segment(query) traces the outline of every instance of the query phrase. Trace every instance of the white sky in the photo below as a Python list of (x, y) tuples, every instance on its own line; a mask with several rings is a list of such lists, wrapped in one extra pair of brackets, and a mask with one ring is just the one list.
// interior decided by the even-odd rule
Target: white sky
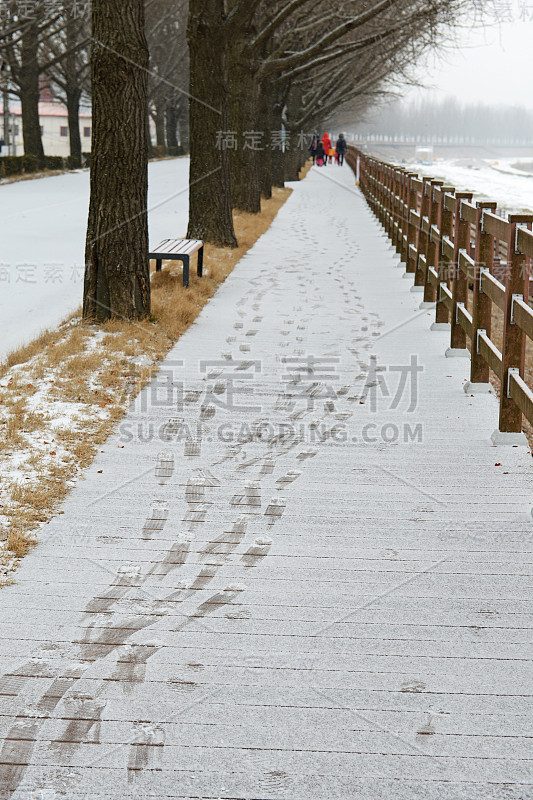
[(460, 101), (518, 105), (533, 108), (533, 0), (494, 0), (493, 14), (499, 21), (487, 27), (475, 29), (467, 26), (456, 33), (460, 48), (448, 48), (439, 54), (428, 56), (426, 64), (421, 66), (417, 74), (418, 80), (434, 90), (410, 90), (405, 94), (408, 99), (428, 95), (455, 95)]

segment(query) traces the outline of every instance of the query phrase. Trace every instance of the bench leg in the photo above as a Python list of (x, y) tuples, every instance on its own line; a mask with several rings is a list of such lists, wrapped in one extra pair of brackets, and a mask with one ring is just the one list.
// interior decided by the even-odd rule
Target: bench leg
[(189, 286), (190, 264), (190, 256), (182, 256), (183, 268), (183, 287), (188, 288)]
[(202, 246), (198, 252), (197, 274), (200, 278), (203, 274), (203, 265), (204, 247)]
[(156, 259), (156, 272), (161, 271), (162, 267), (162, 259)]

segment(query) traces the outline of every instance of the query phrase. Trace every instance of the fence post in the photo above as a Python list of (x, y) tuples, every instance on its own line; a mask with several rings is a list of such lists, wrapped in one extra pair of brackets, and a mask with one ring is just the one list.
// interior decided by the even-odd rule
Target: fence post
[(359, 175), (360, 185), (361, 189), (366, 197), (368, 197), (369, 187), (369, 173), (370, 167), (367, 158), (363, 154), (359, 154)]
[(459, 251), (463, 249), (469, 249), (470, 231), (470, 224), (461, 217), (461, 202), (472, 200), (472, 193), (458, 192), (456, 198), (454, 216), (454, 241), (453, 278), (453, 293), (451, 323), (451, 336), (450, 347), (446, 352), (446, 357), (462, 356), (468, 358), (469, 352), (466, 346), (466, 333), (458, 322), (457, 315), (457, 304), (461, 302), (466, 304), (468, 287), (466, 275), (459, 268)]
[(376, 215), (375, 194), (375, 189), (376, 185), (375, 180), (375, 167), (374, 160), (369, 156), (367, 163), (368, 172), (367, 187), (367, 199), (374, 214)]
[(361, 163), (360, 188), (364, 195), (366, 201), (372, 209), (372, 188), (373, 184), (372, 177), (372, 163), (370, 158), (364, 158), (361, 154)]
[(394, 232), (395, 204), (395, 183), (396, 185), (395, 171), (395, 167), (389, 167), (389, 192), (388, 215), (388, 219), (387, 230), (388, 236), (392, 243)]
[(382, 195), (381, 182), (381, 167), (379, 163), (374, 160), (374, 191), (375, 213), (378, 220), (381, 224), (381, 199)]
[(408, 260), (409, 234), (409, 217), (411, 197), (410, 183), (412, 178), (415, 174), (408, 172), (404, 172), (403, 196), (402, 213), (402, 235), (400, 243), (400, 257), (402, 262), (407, 266)]
[(380, 219), (382, 227), (385, 228), (385, 219), (386, 197), (386, 168), (384, 164), (381, 164), (380, 168), (379, 179), (380, 201), (380, 209), (381, 215)]
[(431, 184), (432, 178), (424, 177), (423, 181), (422, 196), (420, 210), (420, 216), (418, 229), (416, 261), (415, 266), (415, 278), (412, 290), (419, 291), (423, 291), (425, 276), (424, 270), (420, 266), (420, 258), (422, 255), (425, 260), (425, 255), (427, 243), (427, 236), (423, 230), (424, 222), (424, 218), (428, 216), (429, 206), (429, 201), (428, 190)]
[(378, 170), (378, 166), (375, 161), (375, 159), (371, 159), (372, 183), (372, 190), (371, 194), (372, 202), (372, 209), (379, 222), (378, 190), (379, 184), (378, 177), (379, 173)]
[(402, 171), (398, 168), (393, 168), (393, 190), (392, 205), (393, 209), (392, 224), (392, 231), (391, 242), (398, 253), (399, 227), (399, 209), (401, 197), (401, 191)]
[(481, 286), (482, 270), (493, 272), (494, 250), (494, 237), (483, 230), (483, 214), (485, 210), (494, 212), (497, 207), (497, 202), (476, 202), (476, 218), (475, 251), (474, 256), (475, 266), (473, 286), (472, 319), (473, 325), (471, 347), (471, 362), (470, 379), (464, 386), (464, 391), (470, 394), (490, 391), (489, 376), (490, 372), (488, 364), (478, 353), (478, 330), (485, 330), (490, 339), (491, 331), (492, 309), (492, 302), (489, 296), (484, 293)]
[(379, 216), (377, 204), (377, 167), (374, 159), (369, 159), (370, 178), (371, 189), (370, 192), (370, 202), (372, 210), (375, 216), (379, 219)]
[(411, 246), (416, 247), (417, 239), (417, 227), (411, 220), (411, 211), (417, 212), (418, 206), (418, 191), (413, 185), (413, 181), (418, 179), (418, 174), (411, 174), (409, 181), (408, 221), (408, 235), (406, 249), (406, 273), (416, 273), (416, 262), (411, 256)]
[(435, 199), (435, 189), (443, 186), (443, 181), (437, 180), (432, 180), (430, 186), (429, 211), (428, 216), (429, 220), (428, 227), (428, 231), (426, 235), (425, 247), (424, 284), (424, 292), (423, 303), (433, 305), (436, 296), (434, 288), (428, 280), (428, 271), (430, 266), (434, 267), (437, 260), (438, 260), (437, 251), (438, 246), (432, 240), (432, 226), (438, 224), (440, 204)]
[(375, 216), (379, 221), (379, 213), (377, 205), (377, 166), (374, 159), (369, 159), (370, 167), (371, 180), (371, 184), (372, 188), (370, 193), (371, 203), (371, 207)]
[(396, 251), (400, 258), (400, 263), (403, 245), (403, 238), (405, 231), (404, 221), (405, 219), (405, 196), (406, 173), (403, 167), (399, 172), (398, 200), (397, 213), (397, 230)]
[(394, 197), (393, 201), (394, 207), (392, 243), (397, 253), (399, 252), (398, 245), (400, 238), (400, 221), (401, 205), (403, 193), (403, 171), (397, 167), (394, 172), (395, 180)]
[[(445, 202), (445, 195), (455, 193), (455, 188), (443, 185), (439, 187), (440, 195), (439, 201), (435, 201), (436, 205), (436, 225), (438, 229), (438, 239), (434, 243), (430, 238), (430, 250), (428, 264), (428, 269), (432, 266), (438, 274), (440, 283), (442, 270), (442, 242), (444, 236), (450, 237), (452, 234), (452, 225), (453, 215), (446, 209)], [(436, 319), (432, 326), (433, 331), (441, 329), (443, 325), (448, 326), (448, 309), (440, 298), (440, 289), (433, 292), (423, 297), (426, 302), (426, 296), (432, 297), (434, 302), (436, 299)], [(435, 190), (433, 190), (433, 200), (435, 196)], [(429, 283), (425, 285), (433, 288)]]
[(379, 167), (378, 179), (379, 193), (379, 203), (380, 221), (383, 228), (385, 225), (385, 204), (386, 200), (385, 189), (386, 187), (385, 166), (382, 162)]
[(400, 258), (400, 262), (403, 262), (404, 244), (406, 233), (406, 212), (408, 197), (407, 189), (408, 173), (402, 168), (401, 173), (398, 212), (398, 238), (396, 246), (396, 251)]
[(360, 187), (364, 194), (366, 201), (373, 211), (372, 196), (372, 189), (373, 185), (372, 170), (373, 168), (371, 158), (363, 159), (361, 155), (361, 164), (362, 170)]
[(522, 379), (524, 374), (526, 335), (513, 321), (513, 301), (515, 295), (521, 295), (527, 300), (529, 292), (529, 277), (526, 270), (526, 257), (517, 248), (516, 242), (517, 230), (520, 224), (533, 222), (533, 215), (514, 214), (508, 216), (509, 230), (507, 245), (507, 264), (505, 286), (506, 291), (505, 296), (506, 302), (504, 318), (502, 357), (502, 374), (500, 398), (499, 430), (494, 432), (492, 439), (494, 444), (512, 444), (527, 443), (522, 432), (522, 413), (508, 393), (509, 369), (518, 369)]
[[(443, 187), (441, 191), (440, 226), (439, 259), (437, 270), (440, 280), (440, 284), (445, 284), (448, 288), (451, 284), (450, 273), (450, 259), (444, 254), (443, 243), (444, 238), (453, 239), (453, 212), (446, 207), (446, 194), (455, 195), (455, 188), (449, 187)], [(447, 306), (441, 298), (440, 288), (437, 296), (436, 315), (435, 322), (432, 327), (433, 330), (449, 330), (449, 312)]]
[(393, 192), (392, 188), (393, 186), (393, 172), (391, 166), (385, 165), (385, 211), (384, 222), (385, 232), (389, 240), (391, 236), (392, 216)]

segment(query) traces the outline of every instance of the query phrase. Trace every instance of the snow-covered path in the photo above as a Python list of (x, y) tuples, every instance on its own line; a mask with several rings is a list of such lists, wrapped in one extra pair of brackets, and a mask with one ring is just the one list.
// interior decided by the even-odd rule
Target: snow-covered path
[(498, 416), (494, 396), (465, 396), (466, 359), (445, 359), (446, 333), (430, 331), (431, 313), (419, 310), (420, 295), (414, 293), (346, 169), (313, 170), (296, 189), (269, 230), (243, 260), (173, 350), (157, 381), (145, 390), (64, 506), (64, 514), (42, 530), (39, 546), (23, 561), (15, 584), (0, 593), (0, 797), (21, 800), (36, 797), (74, 800), (253, 799), (520, 800), (533, 797), (533, 736), (531, 458), (525, 448), (493, 448), (489, 441)]
[[(82, 303), (85, 235), (89, 197), (89, 174), (87, 170), (58, 176), (0, 185), (0, 361), (12, 350), (36, 337), (43, 329), (56, 326)], [(173, 235), (183, 235), (187, 226), (189, 160), (184, 158), (149, 163), (149, 221), (151, 242)]]

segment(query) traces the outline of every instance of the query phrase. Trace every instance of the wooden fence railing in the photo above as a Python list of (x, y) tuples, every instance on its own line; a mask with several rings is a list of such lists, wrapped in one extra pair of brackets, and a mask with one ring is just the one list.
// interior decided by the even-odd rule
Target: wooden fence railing
[[(528, 304), (531, 260), (533, 256), (533, 214), (511, 214), (505, 218), (499, 216), (496, 202), (472, 202), (472, 193), (458, 192), (441, 182), (377, 160), (350, 146), (347, 161), (355, 173), (367, 202), (380, 221), (423, 297), (423, 303), (435, 304), (435, 328), (450, 328), (450, 355), (468, 355), (467, 343), (469, 339), (471, 363), (468, 392), (488, 390), (490, 369), (501, 382), (499, 431), (506, 434), (521, 433), (523, 415), (533, 425), (533, 392), (524, 379), (526, 339), (533, 339), (533, 311)], [(494, 303), (503, 313), (503, 331), (501, 352), (491, 337), (492, 308)]]

